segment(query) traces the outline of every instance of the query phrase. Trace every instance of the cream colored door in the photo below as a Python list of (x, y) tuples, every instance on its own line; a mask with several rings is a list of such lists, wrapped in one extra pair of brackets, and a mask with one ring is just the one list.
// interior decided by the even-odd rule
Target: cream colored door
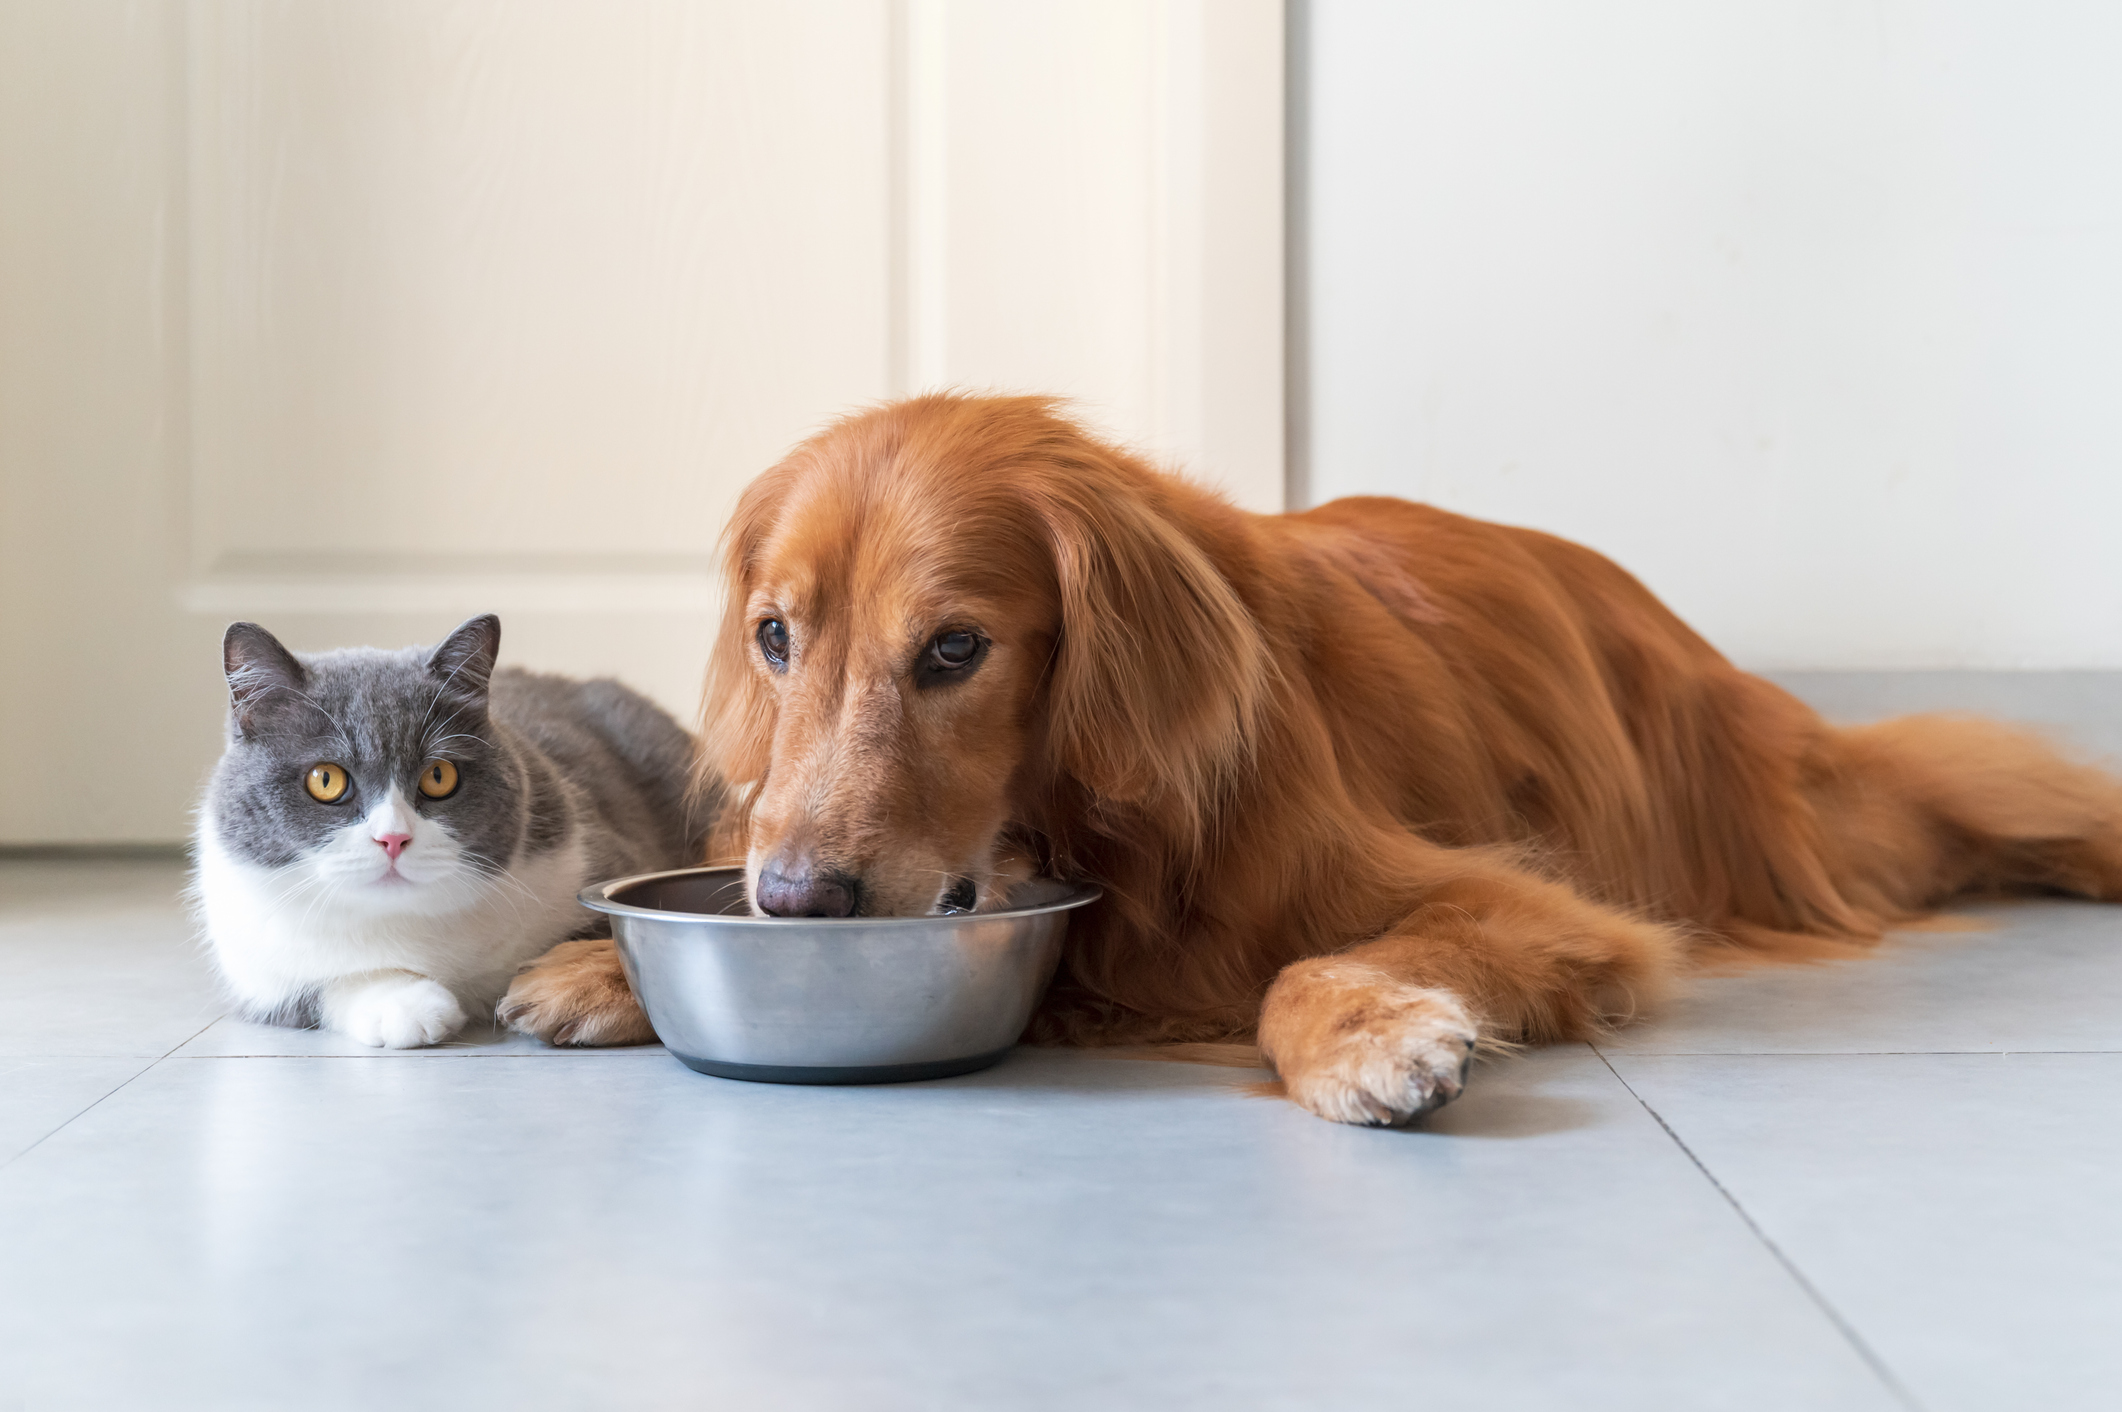
[(942, 384), (1051, 391), (1078, 397), (1092, 420), (1182, 462), (1260, 509), (1281, 504), (1281, 6), (1256, 0), (1019, 4), (932, 0), (757, 3), (90, 3), (26, 0), (0, 8), (0, 670), (0, 844), (175, 840), (220, 740), (219, 635), (230, 619), (254, 618), (302, 649), (433, 640), (464, 615), (499, 612), (506, 660), (553, 670), (621, 675), (690, 718), (715, 599), (712, 548), (736, 491), (793, 440), (850, 404)]

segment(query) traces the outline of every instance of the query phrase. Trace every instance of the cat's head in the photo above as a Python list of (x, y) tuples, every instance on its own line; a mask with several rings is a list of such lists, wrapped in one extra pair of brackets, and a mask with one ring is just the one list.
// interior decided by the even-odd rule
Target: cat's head
[(522, 834), (524, 783), (513, 755), (496, 741), (487, 706), (501, 629), (497, 617), (485, 614), (465, 622), (437, 647), (391, 651), (363, 648), (297, 655), (257, 624), (237, 622), (224, 634), (223, 663), (230, 691), (228, 744), (208, 792), (204, 824), (220, 847), (239, 861), (286, 872), (323, 907), (359, 915), (446, 910), (469, 903), (498, 881)]

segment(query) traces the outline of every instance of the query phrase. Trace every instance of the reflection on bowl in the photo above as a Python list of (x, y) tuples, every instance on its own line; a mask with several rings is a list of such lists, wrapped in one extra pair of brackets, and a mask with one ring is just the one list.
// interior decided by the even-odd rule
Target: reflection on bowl
[(993, 1064), (1015, 1043), (1052, 976), (1071, 911), (1098, 899), (1101, 890), (1041, 879), (1019, 887), (1005, 911), (902, 918), (778, 918), (751, 915), (741, 866), (653, 873), (595, 885), (579, 895), (584, 906), (609, 915), (627, 974), (660, 1039), (688, 1068), (724, 1077), (783, 1083), (870, 1083), (932, 1078), (968, 1072)]

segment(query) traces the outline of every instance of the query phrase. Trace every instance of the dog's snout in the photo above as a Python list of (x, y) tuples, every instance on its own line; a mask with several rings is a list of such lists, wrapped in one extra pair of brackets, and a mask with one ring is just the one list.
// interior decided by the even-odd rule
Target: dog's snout
[(853, 875), (833, 870), (815, 868), (806, 863), (796, 863), (786, 867), (770, 866), (761, 870), (756, 887), (756, 898), (759, 908), (768, 915), (786, 917), (846, 917), (855, 913), (860, 883)]

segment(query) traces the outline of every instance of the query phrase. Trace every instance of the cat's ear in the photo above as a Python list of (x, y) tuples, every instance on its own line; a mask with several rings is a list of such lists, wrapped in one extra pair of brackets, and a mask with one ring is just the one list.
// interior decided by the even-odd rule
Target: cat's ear
[(251, 733), (269, 714), (306, 701), (307, 673), (298, 660), (267, 630), (252, 622), (236, 622), (227, 627), (223, 642), (223, 662), (230, 692), (232, 724), (240, 734)]
[(501, 628), (497, 615), (483, 614), (470, 619), (458, 627), (432, 653), (427, 664), (430, 673), (443, 679), (449, 687), (467, 694), (482, 696), (486, 693), (498, 654)]

